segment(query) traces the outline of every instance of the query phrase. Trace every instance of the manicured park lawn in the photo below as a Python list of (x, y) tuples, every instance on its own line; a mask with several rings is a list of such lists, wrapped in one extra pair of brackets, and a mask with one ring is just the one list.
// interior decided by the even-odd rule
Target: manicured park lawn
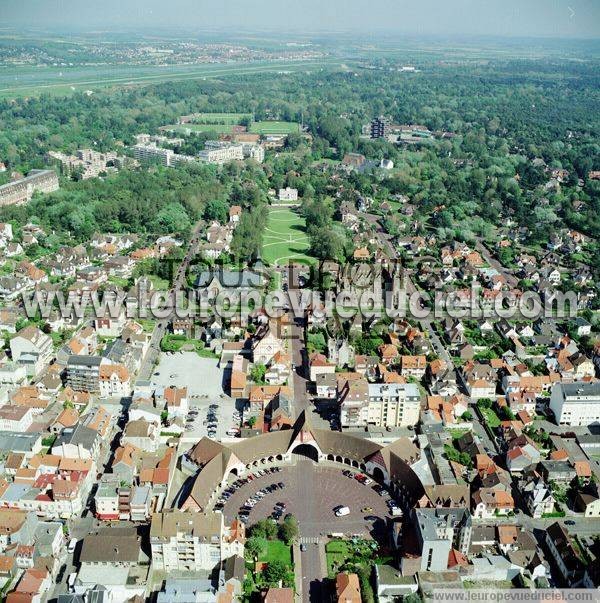
[(263, 239), (262, 260), (268, 264), (285, 264), (289, 261), (311, 262), (314, 260), (307, 253), (309, 246), (308, 238), (305, 232), (305, 219), (292, 209), (274, 207), (269, 210), (269, 216)]

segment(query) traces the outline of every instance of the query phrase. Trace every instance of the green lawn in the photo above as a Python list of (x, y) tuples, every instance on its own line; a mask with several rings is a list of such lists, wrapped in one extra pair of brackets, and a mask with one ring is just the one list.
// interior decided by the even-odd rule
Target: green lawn
[[(239, 124), (242, 118), (251, 116), (247, 114), (234, 114), (216, 113), (214, 114), (203, 114), (193, 123), (166, 126), (166, 129), (181, 133), (192, 132), (211, 132), (216, 134), (227, 133), (231, 133), (234, 125)], [(299, 125), (293, 122), (277, 121), (261, 121), (257, 122), (253, 122), (249, 129), (250, 132), (263, 135), (280, 135), (299, 132)]]
[(305, 219), (291, 209), (283, 208), (270, 208), (267, 224), (263, 238), (262, 259), (269, 264), (284, 264), (288, 261), (295, 261), (309, 263), (315, 260), (308, 255), (309, 243), (305, 230)]
[(155, 289), (163, 291), (168, 291), (170, 287), (170, 283), (166, 280), (156, 275), (148, 275), (149, 280), (151, 281)]
[(335, 575), (337, 569), (347, 561), (352, 555), (351, 547), (349, 541), (333, 540), (326, 545), (326, 558), (328, 573), (330, 575)]
[(248, 113), (201, 113), (196, 115), (195, 120), (196, 125), (204, 123), (211, 124), (216, 124), (220, 123), (234, 125), (239, 123), (243, 118), (248, 118), (253, 119), (253, 115)]
[(250, 128), (250, 132), (265, 135), (271, 134), (274, 135), (281, 135), (299, 132), (299, 124), (294, 122), (276, 121), (259, 121), (252, 124)]
[(333, 577), (339, 572), (339, 568), (347, 563), (353, 563), (357, 565), (369, 565), (373, 563), (384, 563), (389, 561), (389, 558), (380, 557), (377, 553), (378, 545), (373, 540), (332, 540), (325, 546), (328, 576)]
[(495, 412), (491, 409), (481, 408), (481, 412), (488, 426), (493, 429), (499, 426), (501, 422), (499, 418)]
[(203, 124), (193, 123), (188, 124), (181, 124), (166, 126), (166, 129), (178, 133), (186, 134), (189, 132), (193, 132), (197, 133), (202, 132), (208, 132), (216, 134), (222, 134), (220, 133), (228, 134), (232, 133), (232, 124), (202, 123)]
[(259, 558), (259, 560), (268, 563), (272, 562), (276, 560), (280, 560), (288, 566), (292, 566), (291, 548), (282, 541), (278, 540), (267, 541), (267, 550), (265, 554)]

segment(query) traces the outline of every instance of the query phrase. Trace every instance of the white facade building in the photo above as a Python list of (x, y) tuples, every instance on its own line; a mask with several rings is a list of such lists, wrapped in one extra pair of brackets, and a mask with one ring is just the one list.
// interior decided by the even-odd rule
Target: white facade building
[(416, 425), (419, 421), (421, 400), (418, 386), (413, 383), (402, 384), (396, 383), (388, 384), (369, 384), (369, 394), (368, 423), (376, 426), (387, 427), (403, 427)]
[(558, 425), (585, 426), (593, 424), (600, 424), (600, 383), (590, 383), (577, 382), (573, 383), (558, 383), (553, 386), (549, 407), (553, 412)]
[(231, 161), (244, 159), (244, 152), (242, 144), (234, 144), (218, 141), (206, 141), (205, 150), (198, 153), (198, 159), (201, 161), (212, 164), (223, 164)]
[(154, 568), (160, 571), (188, 571), (211, 570), (221, 562), (221, 544), (223, 536), (223, 516), (219, 513), (194, 513), (178, 511), (170, 511), (153, 514), (150, 535), (153, 564)]
[(294, 188), (287, 187), (283, 189), (279, 189), (279, 195), (278, 193), (279, 200), (284, 201), (298, 201), (298, 190)]

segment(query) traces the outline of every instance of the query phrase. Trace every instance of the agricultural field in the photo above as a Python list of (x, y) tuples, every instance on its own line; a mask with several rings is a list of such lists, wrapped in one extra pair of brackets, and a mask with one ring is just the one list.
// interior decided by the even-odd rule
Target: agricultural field
[(310, 263), (315, 260), (308, 255), (309, 243), (308, 238), (305, 232), (305, 220), (292, 209), (278, 207), (269, 209), (267, 226), (263, 237), (262, 258), (267, 264), (276, 264), (281, 265), (290, 261)]

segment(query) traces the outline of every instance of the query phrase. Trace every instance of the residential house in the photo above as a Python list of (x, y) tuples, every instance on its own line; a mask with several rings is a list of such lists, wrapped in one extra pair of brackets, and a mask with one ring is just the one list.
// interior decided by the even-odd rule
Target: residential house
[(578, 584), (583, 578), (585, 564), (580, 557), (568, 531), (560, 522), (555, 522), (546, 529), (545, 538), (545, 543), (560, 573), (565, 581), (572, 587)]
[(157, 450), (159, 444), (160, 434), (160, 426), (153, 422), (149, 422), (142, 419), (130, 421), (126, 425), (121, 438), (121, 445), (124, 446), (128, 444), (137, 448), (153, 452)]
[(128, 370), (124, 365), (118, 364), (101, 364), (99, 368), (99, 389), (100, 397), (105, 398), (119, 397), (120, 398), (131, 395), (131, 390), (130, 375)]
[(521, 490), (527, 509), (532, 517), (538, 519), (547, 514), (553, 513), (555, 506), (555, 500), (549, 488), (541, 479), (528, 481)]
[(512, 496), (507, 492), (501, 489), (487, 488), (481, 488), (473, 493), (473, 517), (480, 519), (488, 519), (493, 518), (497, 515), (505, 515), (513, 511), (515, 506)]
[(0, 431), (4, 431), (25, 432), (31, 425), (33, 421), (33, 413), (31, 408), (13, 405), (5, 405), (0, 408)]
[(358, 575), (354, 573), (343, 572), (336, 575), (336, 585), (335, 583), (337, 603), (362, 603), (360, 585)]
[(163, 396), (166, 404), (166, 408), (169, 418), (180, 417), (185, 418), (189, 410), (188, 399), (188, 393), (186, 387), (179, 388), (174, 386), (171, 386), (164, 389)]
[(50, 362), (53, 355), (53, 348), (52, 339), (47, 335), (34, 326), (30, 325), (20, 330), (10, 341), (10, 347), (12, 359), (16, 362), (25, 366), (27, 370), (27, 375), (33, 377), (40, 373)]
[(315, 382), (318, 374), (334, 374), (335, 372), (336, 365), (328, 361), (327, 357), (323, 354), (315, 352), (309, 356), (310, 376), (310, 381)]
[(409, 356), (403, 355), (401, 358), (401, 374), (406, 377), (412, 377), (421, 380), (425, 375), (427, 367), (427, 362), (426, 357), (422, 355), (414, 356)]

